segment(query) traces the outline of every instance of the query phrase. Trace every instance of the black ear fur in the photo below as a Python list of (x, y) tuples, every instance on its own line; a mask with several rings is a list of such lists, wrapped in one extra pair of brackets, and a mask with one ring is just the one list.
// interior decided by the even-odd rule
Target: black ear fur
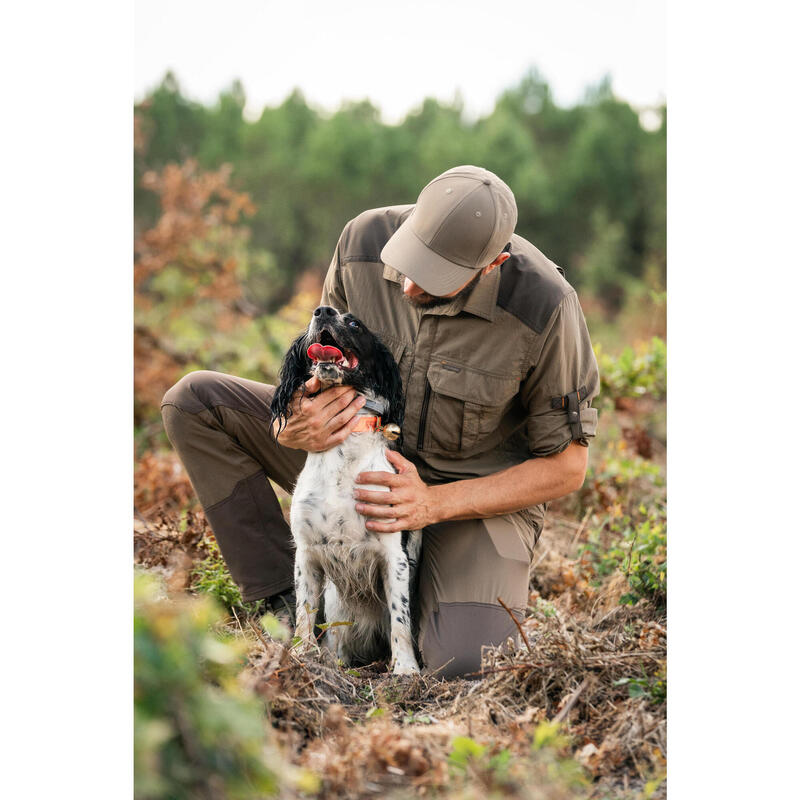
[(291, 345), (284, 359), (279, 376), (279, 384), (276, 388), (271, 405), (271, 409), (273, 420), (278, 419), (278, 433), (284, 428), (291, 414), (289, 403), (294, 394), (305, 382), (309, 376), (308, 367), (308, 359), (306, 353), (306, 334), (302, 333)]
[(385, 398), (389, 405), (382, 424), (394, 423), (402, 427), (404, 415), (404, 399), (402, 389), (402, 382), (397, 364), (393, 356), (383, 343), (376, 340), (376, 383), (375, 390), (377, 394)]

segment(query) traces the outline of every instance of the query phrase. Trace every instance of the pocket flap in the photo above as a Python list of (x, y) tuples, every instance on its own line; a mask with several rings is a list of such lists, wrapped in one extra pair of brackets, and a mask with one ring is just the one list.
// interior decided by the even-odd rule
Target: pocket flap
[(447, 361), (438, 361), (431, 364), (427, 372), (428, 380), (433, 391), (439, 394), (482, 405), (493, 406), (502, 405), (517, 393), (519, 382), (514, 378), (496, 376)]

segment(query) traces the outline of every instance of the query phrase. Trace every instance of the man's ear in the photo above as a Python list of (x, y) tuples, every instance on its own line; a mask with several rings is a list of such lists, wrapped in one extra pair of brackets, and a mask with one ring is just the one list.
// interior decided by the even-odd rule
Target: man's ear
[(510, 253), (506, 252), (502, 252), (492, 263), (483, 268), (482, 272), (482, 276), (489, 274), (492, 270), (501, 265), (510, 257)]

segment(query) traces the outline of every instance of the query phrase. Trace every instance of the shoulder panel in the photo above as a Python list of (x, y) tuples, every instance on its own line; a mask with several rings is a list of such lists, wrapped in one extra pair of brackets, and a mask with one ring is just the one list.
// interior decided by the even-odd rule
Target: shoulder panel
[(343, 231), (340, 249), (340, 264), (357, 261), (381, 263), (380, 253), (388, 240), (413, 210), (414, 205), (401, 205), (368, 210), (363, 212), (348, 223)]
[(513, 235), (510, 250), (511, 256), (501, 265), (501, 276), (498, 294), (497, 305), (517, 318), (537, 333), (543, 332), (554, 311), (565, 295), (572, 291), (572, 287), (562, 276), (558, 267), (531, 244), (521, 237)]

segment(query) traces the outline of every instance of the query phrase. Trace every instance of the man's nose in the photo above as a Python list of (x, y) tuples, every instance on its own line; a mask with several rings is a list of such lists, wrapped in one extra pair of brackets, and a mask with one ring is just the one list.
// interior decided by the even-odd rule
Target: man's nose
[(324, 319), (336, 316), (338, 312), (335, 308), (328, 306), (319, 306), (313, 311), (313, 316), (317, 318)]
[(404, 294), (410, 297), (415, 297), (425, 293), (424, 290), (408, 278), (404, 278), (403, 289)]

